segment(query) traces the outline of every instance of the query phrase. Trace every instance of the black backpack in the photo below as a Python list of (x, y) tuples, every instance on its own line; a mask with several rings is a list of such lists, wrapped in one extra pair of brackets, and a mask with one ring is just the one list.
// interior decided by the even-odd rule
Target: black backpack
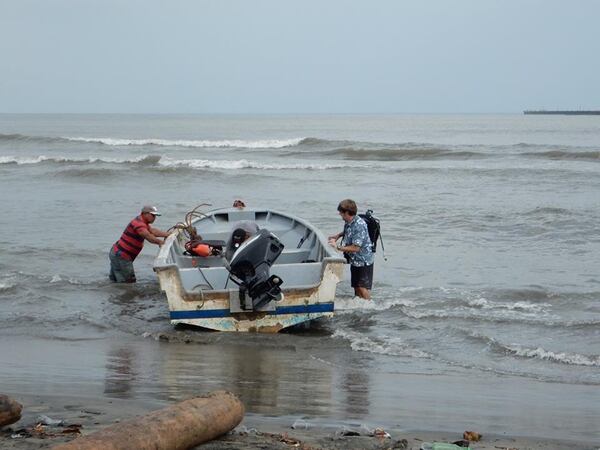
[(380, 220), (373, 215), (373, 211), (369, 209), (363, 214), (358, 215), (367, 223), (368, 232), (372, 245), (372, 250), (375, 254), (377, 245), (377, 241), (381, 239), (382, 247), (383, 252), (384, 250), (383, 241), (381, 235)]

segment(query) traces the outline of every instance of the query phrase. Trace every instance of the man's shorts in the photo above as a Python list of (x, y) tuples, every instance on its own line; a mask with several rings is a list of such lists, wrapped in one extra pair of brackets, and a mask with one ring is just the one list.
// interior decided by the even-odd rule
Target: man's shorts
[(372, 289), (373, 273), (374, 264), (363, 266), (359, 267), (351, 265), (350, 267), (351, 275), (351, 285), (353, 288), (360, 287), (368, 289)]
[(120, 256), (121, 251), (119, 250), (115, 253), (114, 248), (109, 252), (110, 268), (110, 272), (109, 277), (111, 281), (123, 283), (135, 283), (136, 279), (133, 264), (133, 262), (125, 259)]

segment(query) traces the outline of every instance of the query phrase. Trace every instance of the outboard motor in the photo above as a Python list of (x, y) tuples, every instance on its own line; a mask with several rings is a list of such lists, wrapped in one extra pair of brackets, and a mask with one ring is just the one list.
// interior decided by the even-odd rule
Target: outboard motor
[(273, 301), (279, 301), (282, 297), (280, 286), (284, 281), (276, 275), (270, 275), (270, 268), (283, 250), (284, 246), (275, 235), (264, 228), (255, 235), (242, 243), (233, 256), (229, 264), (230, 279), (239, 286), (240, 307), (244, 310), (249, 311), (258, 309)]

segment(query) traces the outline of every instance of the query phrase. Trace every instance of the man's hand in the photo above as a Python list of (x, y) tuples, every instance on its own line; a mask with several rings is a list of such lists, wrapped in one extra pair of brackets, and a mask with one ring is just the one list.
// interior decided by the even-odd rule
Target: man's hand
[(336, 237), (330, 237), (328, 241), (329, 245), (330, 245), (335, 248), (337, 248), (337, 242), (335, 238)]

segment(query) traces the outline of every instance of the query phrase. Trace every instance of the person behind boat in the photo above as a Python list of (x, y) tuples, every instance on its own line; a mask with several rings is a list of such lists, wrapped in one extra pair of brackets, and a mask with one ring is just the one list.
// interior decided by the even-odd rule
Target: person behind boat
[(244, 209), (246, 205), (245, 204), (242, 200), (238, 199), (237, 199), (235, 200), (234, 201), (232, 207), (240, 209)]
[(133, 264), (135, 259), (142, 250), (145, 240), (160, 246), (164, 243), (164, 239), (159, 238), (165, 238), (170, 234), (166, 232), (151, 226), (160, 214), (155, 206), (151, 206), (147, 205), (142, 208), (140, 215), (134, 218), (127, 226), (119, 239), (112, 247), (109, 254), (110, 266), (110, 272), (109, 277), (112, 282), (119, 282), (134, 283), (136, 280)]
[[(372, 287), (374, 260), (374, 256), (366, 222), (357, 214), (357, 205), (352, 199), (345, 199), (340, 202), (337, 208), (339, 214), (345, 223), (343, 231), (335, 235), (329, 236), (329, 243), (339, 251), (343, 252), (350, 265), (351, 275), (351, 285), (354, 289), (355, 295), (364, 299), (370, 299), (370, 291)], [(337, 246), (337, 240), (342, 238), (341, 244)]]
[(243, 220), (234, 223), (232, 226), (232, 233), (226, 245), (226, 250), (225, 257), (229, 262), (241, 244), (251, 237), (258, 233), (259, 229), (258, 225), (254, 222), (249, 220)]

